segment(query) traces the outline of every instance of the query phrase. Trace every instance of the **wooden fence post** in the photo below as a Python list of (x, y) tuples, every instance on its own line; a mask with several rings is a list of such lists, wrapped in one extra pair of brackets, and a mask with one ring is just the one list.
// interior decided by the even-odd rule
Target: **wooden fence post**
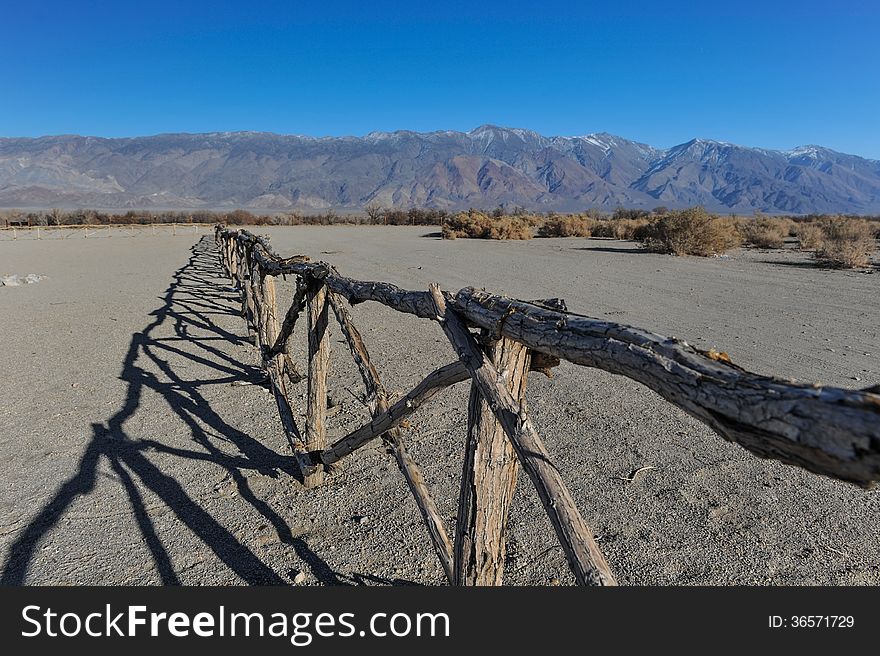
[(238, 242), (235, 238), (231, 239), (229, 256), (230, 262), (230, 274), (233, 279), (238, 285), (238, 264), (239, 260), (238, 253)]
[[(308, 278), (306, 297), (308, 320), (308, 380), (305, 446), (308, 452), (322, 451), (326, 446), (327, 377), (329, 368), (329, 353), (328, 314), (329, 308), (327, 287), (320, 279)], [(317, 487), (323, 483), (324, 471), (321, 464), (303, 472), (303, 483), (308, 488)]]
[(499, 382), (499, 375), (493, 364), (487, 360), (473, 337), (454, 311), (447, 308), (445, 299), (437, 285), (431, 285), (430, 289), (438, 320), (461, 360), (467, 367), (480, 392), (503, 427), (515, 450), (520, 463), (533, 482), (577, 581), (582, 585), (616, 585), (616, 581), (593, 537), (592, 531), (580, 514), (572, 497), (530, 420), (508, 388)]
[[(283, 352), (271, 356), (266, 359), (267, 350), (263, 350), (265, 363), (268, 374), (284, 431), (292, 452), (300, 459), (302, 455), (302, 438), (293, 416), (291, 400), (284, 374), (285, 361)], [(263, 280), (262, 288), (264, 313), (264, 345), (273, 345), (278, 337), (280, 329), (277, 314), (276, 291), (274, 276), (266, 275)]]
[[(227, 277), (229, 275), (228, 258), (228, 246), (230, 239), (219, 232), (215, 232), (214, 238), (215, 244), (218, 251), (218, 258), (224, 273)], [(152, 227), (154, 224), (151, 224), (151, 229)]]
[(252, 288), (249, 278), (252, 270), (252, 264), (248, 246), (242, 246), (239, 271), (240, 289), (242, 296), (242, 316), (245, 320), (249, 341), (256, 344), (256, 339), (253, 321), (253, 311)]
[[(505, 531), (516, 483), (518, 468), (517, 456), (502, 426), (481, 394), (477, 384), (472, 382), (468, 408), (468, 437), (463, 468), (455, 539), (454, 584), (464, 586), (493, 586), (502, 584), (505, 555)], [(508, 338), (502, 338), (486, 349), (488, 359), (493, 362), (503, 383), (522, 407), (525, 402), (525, 391), (531, 356), (528, 348)]]
[(262, 351), (263, 346), (265, 343), (265, 310), (263, 302), (263, 297), (262, 284), (264, 277), (260, 270), (259, 266), (252, 257), (249, 260), (250, 307), (250, 313), (254, 328), (253, 335), (254, 344)]

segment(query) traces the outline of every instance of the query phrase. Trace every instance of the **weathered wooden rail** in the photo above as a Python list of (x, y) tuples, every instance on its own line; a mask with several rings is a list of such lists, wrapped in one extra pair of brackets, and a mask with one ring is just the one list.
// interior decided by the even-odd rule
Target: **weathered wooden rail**
[[(547, 371), (562, 359), (634, 379), (752, 453), (870, 488), (880, 477), (880, 389), (854, 390), (801, 384), (751, 373), (733, 364), (724, 353), (700, 351), (684, 342), (632, 327), (569, 313), (559, 300), (524, 302), (468, 288), (451, 295), (434, 285), (427, 291), (406, 291), (384, 282), (357, 281), (340, 275), (331, 265), (300, 256), (282, 259), (262, 236), (218, 226), (215, 233), (222, 265), (242, 293), (242, 315), (263, 356), (282, 425), (307, 487), (321, 485), (326, 469), (380, 436), (392, 451), (423, 516), (433, 544), (449, 582), (458, 585), (498, 585), (503, 580), (504, 534), (519, 467), (533, 482), (579, 584), (615, 585), (614, 577), (526, 410), (524, 398), (529, 371)], [(399, 424), (444, 388), (471, 379), (468, 431), (454, 544), (449, 537), (419, 469), (406, 450)], [(377, 302), (394, 310), (439, 322), (454, 349), (456, 360), (430, 374), (410, 392), (396, 400), (389, 398), (347, 306), (367, 301)], [(329, 357), (328, 322), (331, 311), (338, 321), (363, 381), (373, 419), (341, 439), (328, 444), (325, 422)], [(307, 398), (305, 434), (296, 425), (289, 386), (302, 379), (287, 350), (297, 318), (305, 311), (308, 326)], [(275, 276), (295, 275), (297, 284), (291, 305), (282, 318), (277, 309)]]

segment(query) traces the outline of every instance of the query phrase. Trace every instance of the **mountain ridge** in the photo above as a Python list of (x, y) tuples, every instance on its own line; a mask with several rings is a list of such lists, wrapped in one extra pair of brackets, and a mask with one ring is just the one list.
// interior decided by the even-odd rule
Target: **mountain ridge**
[(396, 207), (426, 206), (453, 210), (470, 207), (519, 206), (538, 211), (576, 211), (594, 207), (609, 210), (619, 206), (635, 208), (704, 206), (713, 211), (791, 213), (880, 213), (880, 162), (810, 144), (783, 151), (749, 147), (698, 137), (664, 150), (604, 132), (575, 136), (546, 136), (531, 130), (484, 124), (470, 131), (374, 131), (362, 136), (320, 137), (252, 131), (161, 134), (137, 137), (54, 135), (39, 137), (0, 137), (0, 207), (97, 207), (109, 209), (226, 208), (285, 211), (357, 210), (370, 203)]

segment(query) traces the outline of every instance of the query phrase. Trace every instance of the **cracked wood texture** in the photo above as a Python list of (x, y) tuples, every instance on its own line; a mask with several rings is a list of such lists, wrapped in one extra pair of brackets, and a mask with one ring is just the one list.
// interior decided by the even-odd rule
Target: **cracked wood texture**
[(579, 585), (617, 585), (614, 577), (593, 537), (593, 533), (578, 511), (574, 501), (544, 445), (517, 399), (512, 394), (494, 366), (485, 356), (474, 338), (453, 310), (447, 308), (444, 298), (438, 286), (432, 285), (431, 292), (438, 320), (461, 360), (467, 367), (475, 384), (505, 431), (523, 468), (533, 483), (564, 551), (570, 567)]
[(305, 305), (306, 291), (307, 287), (302, 277), (297, 277), (296, 291), (291, 305), (286, 314), (280, 329), (274, 342), (270, 342), (272, 345), (265, 357), (270, 357), (286, 352), (287, 348), (287, 344), (300, 314)]
[[(483, 328), (496, 337), (507, 337), (522, 343), (534, 352), (533, 357), (543, 354), (629, 377), (661, 395), (665, 399), (700, 420), (723, 436), (761, 457), (772, 458), (814, 472), (869, 487), (880, 478), (880, 395), (874, 390), (854, 390), (804, 384), (751, 373), (710, 353), (704, 353), (682, 342), (626, 325), (603, 321), (467, 288), (455, 294), (444, 293), (445, 300), (468, 325)], [(387, 283), (352, 280), (336, 274), (327, 264), (310, 262), (303, 256), (284, 259), (273, 252), (266, 239), (244, 231), (217, 227), (217, 238), (234, 240), (242, 253), (245, 246), (253, 246), (253, 256), (261, 269), (274, 275), (288, 274), (309, 275), (315, 271), (325, 276), (325, 283), (351, 303), (371, 301), (424, 318), (436, 318), (430, 293), (404, 290)]]
[[(307, 283), (306, 302), (308, 313), (308, 378), (305, 447), (308, 452), (322, 451), (326, 446), (327, 377), (329, 370), (330, 344), (328, 330), (328, 317), (329, 305), (327, 296), (328, 288), (319, 280), (308, 278)], [(306, 487), (315, 487), (323, 484), (324, 468), (320, 466), (307, 466), (302, 468), (303, 482)]]
[[(455, 558), (454, 581), (457, 586), (478, 585), (493, 586), (502, 584), (506, 551), (505, 538), (506, 527), (517, 478), (518, 464), (516, 453), (502, 426), (480, 392), (477, 384), (472, 382), (468, 407), (468, 435), (461, 481), (457, 527), (455, 537)], [(486, 347), (486, 356), (496, 367), (500, 383), (507, 387), (520, 406), (524, 409), (526, 384), (531, 359), (529, 349), (514, 340), (503, 338)]]
[(700, 352), (683, 341), (671, 339), (640, 329), (568, 313), (561, 313), (474, 289), (459, 290), (454, 305), (474, 324), (494, 334), (507, 336), (544, 352), (581, 365), (595, 367), (636, 380), (706, 424), (724, 438), (737, 443), (758, 456), (773, 459), (867, 487), (880, 478), (880, 396), (864, 391), (808, 385), (750, 373), (717, 354)]
[[(301, 460), (303, 450), (302, 439), (292, 411), (291, 396), (288, 390), (284, 373), (286, 364), (283, 354), (279, 353), (269, 357), (264, 357), (264, 365), (268, 373), (282, 426), (292, 452)], [(264, 329), (265, 344), (273, 344), (278, 337), (279, 327), (277, 316), (277, 307), (275, 281), (273, 276), (267, 274), (263, 281)]]

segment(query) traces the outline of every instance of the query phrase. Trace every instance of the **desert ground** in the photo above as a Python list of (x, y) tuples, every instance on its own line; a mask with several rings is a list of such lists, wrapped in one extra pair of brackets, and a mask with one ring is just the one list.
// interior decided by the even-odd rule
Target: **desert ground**
[[(4, 584), (440, 584), (445, 581), (414, 503), (393, 461), (378, 443), (352, 455), (322, 489), (304, 491), (296, 481), (287, 446), (234, 293), (220, 270), (211, 237), (139, 234), (132, 238), (0, 241), (0, 273), (47, 276), (36, 284), (0, 288), (0, 561)], [(532, 373), (527, 398), (534, 420), (619, 581), (623, 585), (757, 584), (880, 584), (880, 494), (758, 459), (627, 378), (564, 363), (550, 380)], [(880, 383), (880, 273), (822, 270), (796, 250), (739, 249), (720, 259), (648, 254), (629, 242), (575, 238), (504, 242), (439, 239), (435, 228), (377, 227), (256, 228), (283, 255), (303, 254), (332, 263), (345, 275), (424, 290), (434, 280), (450, 291), (472, 285), (526, 299), (562, 297), (572, 311), (637, 326), (728, 353), (734, 362), (759, 373), (859, 389)], [(365, 302), (352, 311), (388, 388), (404, 393), (431, 370), (455, 358), (438, 325)], [(466, 427), (467, 384), (460, 383), (415, 415), (404, 436), (452, 530)], [(505, 581), (510, 584), (570, 584), (573, 580), (530, 482), (522, 477), (511, 516)], [(361, 383), (336, 326), (331, 326), (332, 359), (330, 437), (341, 437), (368, 417), (358, 396)], [(304, 365), (303, 325), (295, 333), (294, 359)], [(291, 297), (291, 282), (279, 285), (279, 300)], [(295, 391), (304, 402), (305, 381)]]

